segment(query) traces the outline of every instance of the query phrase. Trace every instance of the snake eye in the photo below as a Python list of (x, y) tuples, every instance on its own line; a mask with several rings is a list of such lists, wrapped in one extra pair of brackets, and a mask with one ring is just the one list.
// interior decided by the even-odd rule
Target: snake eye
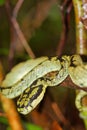
[(46, 90), (46, 87), (42, 85), (38, 85), (40, 86), (31, 87), (26, 89), (20, 97), (17, 102), (18, 111), (23, 114), (27, 114), (33, 110), (39, 103), (43, 98), (44, 94)]

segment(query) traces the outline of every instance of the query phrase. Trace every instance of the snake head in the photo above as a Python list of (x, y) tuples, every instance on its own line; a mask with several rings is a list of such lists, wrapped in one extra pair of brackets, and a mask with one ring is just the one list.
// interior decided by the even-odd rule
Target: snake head
[[(23, 93), (22, 95), (21, 93), (21, 95), (17, 102), (17, 109), (20, 113), (25, 115), (32, 111), (40, 102), (43, 98), (44, 96), (44, 94), (46, 90), (47, 85), (43, 84), (42, 84), (32, 87), (27, 88)], [(39, 81), (38, 82), (39, 84)]]

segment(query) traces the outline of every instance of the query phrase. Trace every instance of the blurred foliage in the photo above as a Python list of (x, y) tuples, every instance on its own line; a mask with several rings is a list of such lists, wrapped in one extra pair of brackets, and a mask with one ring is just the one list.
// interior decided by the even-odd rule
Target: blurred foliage
[[(29, 39), (29, 43), (32, 49), (35, 53), (36, 56), (47, 55), (51, 56), (56, 54), (56, 48), (60, 39), (62, 29), (62, 25), (60, 9), (58, 5), (59, 4), (55, 4), (50, 10), (46, 19), (45, 19), (40, 27), (34, 30), (34, 33), (33, 31), (31, 39)], [(0, 26), (1, 24), (0, 31), (0, 53), (1, 57), (3, 55), (8, 56), (10, 44), (10, 32), (9, 23), (6, 12), (4, 7), (1, 7), (0, 10)], [(26, 15), (28, 15), (31, 8), (35, 8), (37, 1), (28, 1), (24, 2), (18, 14), (18, 18), (17, 16), (20, 25), (25, 36), (26, 36), (26, 32), (28, 36), (29, 28), (24, 28), (26, 27), (22, 25), (26, 24), (25, 25), (29, 23), (28, 18), (26, 18)], [(68, 38), (66, 45), (65, 44), (64, 54), (67, 53), (65, 54), (73, 53), (75, 45), (74, 42), (75, 44), (74, 23), (74, 17), (71, 16), (73, 16), (73, 12), (72, 10), (71, 14), (69, 35)], [(15, 53), (15, 56), (19, 55), (19, 57), (25, 55), (25, 52), (22, 52), (22, 54)], [(13, 6), (15, 2), (12, 2), (12, 6)], [(24, 19), (25, 19), (26, 23), (23, 23)], [(28, 42), (28, 39), (27, 40)]]
[[(42, 128), (36, 125), (30, 123), (24, 122), (21, 123), (24, 125), (25, 130), (44, 130)], [(5, 125), (6, 126), (6, 130), (11, 130), (11, 128), (9, 126), (8, 120), (4, 117), (0, 117), (0, 123)]]
[(5, 2), (5, 0), (0, 0), (0, 6), (2, 6)]
[(37, 54), (40, 55), (41, 55), (42, 52), (42, 55), (47, 55), (51, 56), (56, 54), (55, 53), (56, 49), (55, 49), (57, 45), (59, 40), (60, 40), (61, 31), (62, 27), (61, 17), (59, 9), (57, 5), (54, 5), (51, 9), (46, 20), (44, 21), (41, 27), (36, 30), (32, 37), (30, 41), (30, 45), (34, 48), (36, 56)]

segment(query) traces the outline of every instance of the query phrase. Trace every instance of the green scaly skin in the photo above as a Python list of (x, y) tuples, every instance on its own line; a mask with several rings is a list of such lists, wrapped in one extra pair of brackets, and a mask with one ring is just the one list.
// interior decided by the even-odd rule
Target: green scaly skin
[[(18, 111), (23, 114), (27, 114), (35, 108), (40, 102), (43, 99), (45, 91), (48, 86), (53, 86), (51, 87), (58, 85), (66, 79), (68, 75), (69, 75), (72, 81), (77, 85), (82, 88), (87, 86), (87, 64), (84, 63), (79, 55), (75, 55), (71, 56), (62, 56), (61, 59), (58, 59), (58, 57), (51, 57), (53, 58), (44, 57), (33, 59), (23, 62), (17, 65), (7, 74), (5, 79), (3, 80), (0, 88), (0, 92), (8, 98), (14, 98), (18, 96), (20, 96), (17, 102)], [(79, 110), (82, 111), (85, 109), (87, 110), (87, 107), (82, 105), (81, 101), (82, 97), (83, 99), (84, 91), (82, 91), (78, 93), (76, 99), (76, 105)], [(87, 94), (85, 91), (85, 95)]]

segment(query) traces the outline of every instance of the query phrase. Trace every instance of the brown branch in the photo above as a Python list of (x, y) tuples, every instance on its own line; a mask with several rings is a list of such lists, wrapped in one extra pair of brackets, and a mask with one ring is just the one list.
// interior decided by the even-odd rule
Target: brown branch
[(76, 89), (81, 90), (87, 91), (87, 88), (85, 87), (83, 87), (83, 88), (73, 83), (70, 77), (69, 75), (59, 86), (60, 88), (61, 86), (66, 88), (67, 87), (68, 88), (75, 89), (78, 90)]
[(83, 3), (82, 0), (73, 0), (73, 4), (75, 13), (76, 29), (76, 53), (84, 55), (87, 55), (87, 32), (84, 27), (83, 23), (81, 21), (81, 17), (82, 17), (84, 12), (83, 11), (82, 7)]
[(56, 120), (51, 123), (51, 127), (50, 130), (63, 130), (61, 126), (60, 126)]
[(16, 109), (16, 105), (14, 103), (11, 99), (8, 99), (2, 95), (0, 95), (1, 100), (2, 104), (3, 107), (6, 114), (6, 116), (8, 120), (12, 130), (24, 130), (22, 125), (21, 120)]
[[(72, 8), (72, 1), (68, 0), (64, 0), (64, 1), (60, 9), (61, 9), (61, 13), (62, 23), (62, 30), (61, 34), (60, 41), (58, 44), (57, 50), (56, 54), (59, 56), (61, 56), (63, 52), (65, 44), (66, 44), (69, 30), (70, 17), (70, 13)], [(65, 9), (66, 6), (66, 11)], [(68, 6), (67, 4), (68, 2)]]
[(68, 123), (68, 122), (62, 113), (60, 109), (56, 103), (54, 101), (54, 104), (53, 102), (51, 106), (53, 110), (61, 122), (65, 125), (69, 124)]
[[(5, 113), (6, 114), (1, 113), (3, 114), (0, 113), (0, 116), (2, 116), (2, 115), (7, 117), (12, 130), (24, 130), (22, 125), (21, 120), (18, 113), (16, 109), (16, 106), (14, 102), (12, 101), (14, 100), (8, 99), (2, 95), (0, 93), (0, 100), (4, 109)], [(4, 76), (3, 72), (3, 68), (1, 62), (0, 65), (0, 85), (2, 81)]]
[(82, 15), (81, 20), (83, 24), (85, 29), (87, 30), (87, 0), (83, 0), (83, 7), (82, 5), (83, 13), (83, 17)]

